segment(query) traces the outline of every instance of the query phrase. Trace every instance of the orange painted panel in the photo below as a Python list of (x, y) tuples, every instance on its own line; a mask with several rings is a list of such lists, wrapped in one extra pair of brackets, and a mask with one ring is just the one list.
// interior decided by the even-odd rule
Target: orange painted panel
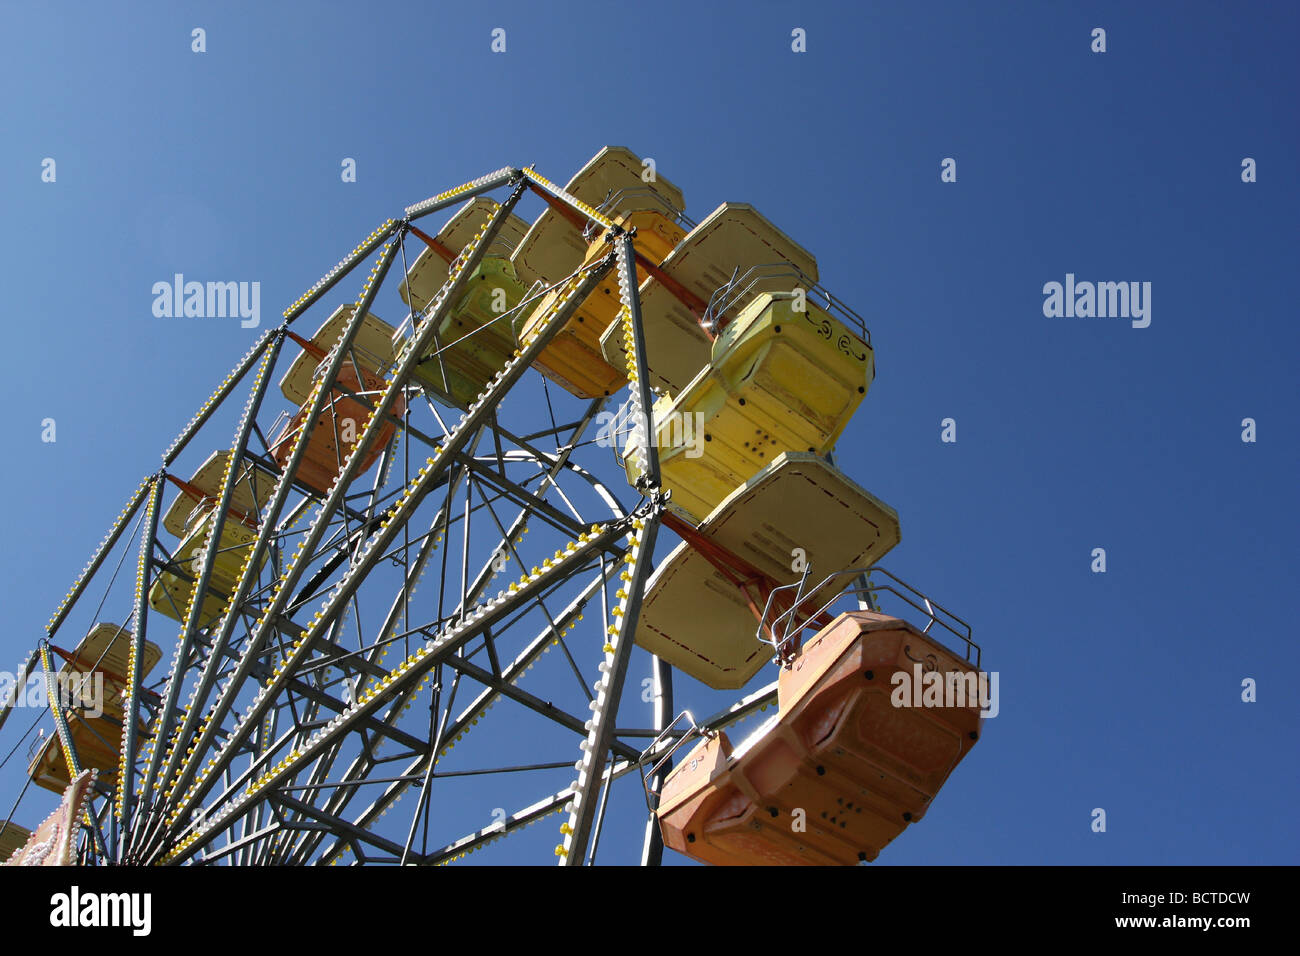
[[(335, 392), (332, 402), (326, 405), (312, 432), (297, 474), (298, 479), (318, 492), (325, 494), (340, 474), (340, 462), (346, 461), (350, 443), (336, 440), (336, 426), (341, 439), (346, 420), (351, 420), (358, 439), (370, 410), (350, 397)], [(304, 406), (283, 429), (273, 442), (273, 456), (282, 469), (293, 451), (294, 438), (305, 421), (308, 409)], [(366, 371), (364, 385), (359, 381), (354, 367), (349, 363), (339, 370), (337, 382), (354, 393), (382, 391), (386, 384), (383, 378)], [(387, 422), (361, 464), (359, 475), (369, 469), (378, 458), (390, 439), (396, 426)], [(401, 417), (405, 410), (405, 399), (399, 396), (390, 412), (393, 417)]]
[(920, 820), (953, 770), (978, 739), (981, 719), (978, 699), (953, 696), (925, 702), (907, 686), (919, 677), (932, 684), (972, 686), (978, 673), (969, 663), (903, 621), (870, 611), (843, 613), (807, 643), (790, 666), (781, 669), (778, 685), (779, 716), (734, 751), (724, 732), (700, 744), (668, 778), (661, 795), (659, 817), (665, 845), (706, 863), (735, 865), (848, 864), (871, 860), (909, 825)]

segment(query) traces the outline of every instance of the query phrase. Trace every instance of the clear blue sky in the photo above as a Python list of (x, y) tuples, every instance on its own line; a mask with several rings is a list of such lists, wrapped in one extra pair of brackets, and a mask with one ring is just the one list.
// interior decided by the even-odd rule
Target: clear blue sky
[[(818, 257), (823, 283), (867, 318), (875, 343), (878, 378), (836, 451), (838, 465), (902, 515), (903, 542), (884, 563), (970, 620), (1001, 683), (1001, 712), (925, 818), (879, 857), (888, 863), (1297, 863), (1296, 671), (1297, 391), (1297, 9), (1293, 4), (836, 4), (12, 3), (0, 3), (0, 75), (5, 93), (0, 140), (0, 255), (8, 300), (5, 447), (0, 669), (15, 670), (127, 495), (257, 333), (230, 321), (155, 319), (150, 287), (173, 276), (261, 281), (264, 326), (373, 227), (409, 203), (500, 166), (532, 164), (561, 183), (605, 143), (630, 146), (680, 187), (696, 220), (724, 200), (750, 202)], [(1122, 319), (1045, 318), (1042, 287), (1070, 273), (1080, 280), (1151, 282), (1152, 325), (1138, 330)], [(545, 860), (560, 820), (555, 817), (473, 860)], [(634, 859), (639, 825), (620, 817), (606, 838)], [(11, 762), (0, 785), (6, 813), (22, 772)], [(507, 53), (489, 52), (491, 28), (507, 29)], [(940, 442), (940, 420), (957, 419), (957, 443)], [(357, 159), (358, 182), (340, 182), (342, 158)], [(207, 30), (207, 53), (191, 53), (191, 28)], [(940, 183), (943, 158), (957, 159), (957, 183)], [(1092, 28), (1106, 28), (1107, 53), (1090, 52)], [(1107, 833), (1090, 832), (1092, 808), (1107, 810)], [(1258, 183), (1241, 182), (1242, 158), (1257, 160)], [(1108, 572), (1090, 572), (1092, 549), (1106, 548)], [(1242, 679), (1258, 681), (1258, 703), (1241, 702)], [(790, 51), (792, 28), (807, 30), (807, 53)], [(43, 158), (57, 160), (57, 183), (41, 182)], [(41, 443), (43, 418), (57, 420), (57, 442)], [(1240, 440), (1245, 417), (1257, 421), (1258, 442)], [(679, 706), (699, 688), (681, 681)]]

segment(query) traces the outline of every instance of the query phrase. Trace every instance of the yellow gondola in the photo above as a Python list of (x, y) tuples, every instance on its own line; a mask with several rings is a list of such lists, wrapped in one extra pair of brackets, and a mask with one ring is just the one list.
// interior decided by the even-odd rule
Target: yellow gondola
[[(517, 346), (519, 316), (509, 315), (525, 297), (528, 291), (517, 275), (510, 257), (526, 231), (526, 222), (513, 214), (508, 216), (477, 268), (469, 275), (464, 292), (445, 314), (434, 333), (433, 340), (413, 369), (412, 379), (422, 385), (431, 396), (447, 404), (466, 408), (508, 361)], [(420, 253), (400, 289), (401, 295), (417, 314), (428, 307), (448, 279), (451, 264), (495, 212), (495, 204), (479, 196), (461, 207)], [(394, 350), (400, 347), (412, 330), (409, 320), (392, 336)]]
[[(449, 277), (450, 265), (493, 215), (497, 204), (485, 197), (475, 197), (460, 207), (432, 238), (433, 244), (422, 249), (411, 265), (405, 278), (399, 287), (399, 293), (404, 302), (417, 312), (427, 308)], [(510, 258), (528, 230), (527, 221), (510, 213), (485, 253), (488, 258)]]
[[(748, 204), (723, 203), (685, 236), (661, 264), (662, 279), (651, 275), (640, 282), (639, 293), (646, 345), (647, 383), (656, 390), (673, 397), (689, 385), (711, 358), (712, 340), (703, 326), (705, 306), (717, 290), (756, 267), (782, 263), (814, 284), (818, 281), (817, 260)], [(614, 322), (604, 330), (600, 340), (601, 354), (610, 365), (621, 370), (627, 368), (622, 326)], [(732, 304), (735, 309), (744, 309), (750, 298), (765, 292), (789, 291), (794, 283), (782, 276), (761, 278), (744, 289), (744, 295)]]
[[(98, 623), (59, 668), (57, 677), (70, 710), (65, 714), (71, 738), (82, 769), (96, 769), (99, 779), (111, 786), (116, 781), (127, 689), (128, 657), (131, 651), (133, 633), (110, 623)], [(37, 786), (60, 794), (71, 784), (71, 777), (57, 732), (46, 740), (29, 764), (29, 776)], [(140, 666), (141, 681), (161, 659), (161, 648), (147, 640), (143, 645)], [(139, 729), (143, 735), (146, 727), (141, 723)]]
[[(862, 400), (874, 376), (873, 349), (856, 330), (801, 296), (785, 293), (760, 293), (725, 327), (713, 345), (711, 361), (675, 399), (667, 396), (656, 402), (654, 412), (656, 442), (664, 487), (672, 490), (671, 507), (692, 522), (698, 522), (734, 490), (784, 451), (804, 451), (823, 456), (832, 448)], [(631, 453), (639, 439), (634, 435), (624, 459), (630, 484), (636, 485), (636, 455)]]
[[(157, 577), (149, 592), (150, 607), (176, 621), (182, 621), (192, 595), (198, 564), (207, 541), (230, 451), (218, 451), (213, 453), (189, 482), (177, 482), (182, 489), (164, 516), (163, 527), (182, 541), (172, 554), (172, 559)], [(274, 489), (276, 477), (246, 461), (240, 478), (235, 485), (200, 617), (200, 625), (208, 623), (221, 612), (234, 589), (248, 549), (256, 537), (257, 516)]]
[[(772, 588), (797, 582), (803, 568), (870, 567), (901, 540), (897, 513), (820, 457), (806, 453), (783, 453), (751, 480), (728, 496), (693, 532), (659, 564), (649, 580), (635, 634), (636, 644), (713, 688), (732, 689), (744, 686), (773, 655), (770, 647), (757, 640), (758, 616)], [(830, 593), (814, 592), (807, 600), (825, 599)]]
[[(600, 150), (565, 186), (566, 192), (592, 207), (604, 207), (600, 211), (611, 218), (641, 210), (667, 212), (685, 209), (685, 202), (681, 190), (656, 172), (652, 181), (647, 181), (646, 169), (641, 158), (624, 147), (609, 146)], [(517, 273), (525, 284), (553, 285), (570, 275), (582, 262), (589, 252), (588, 239), (558, 210), (549, 206), (529, 228), (513, 257)], [(610, 205), (606, 202), (619, 194), (623, 197)]]
[[(641, 160), (623, 148), (606, 147), (569, 182), (566, 190), (627, 231), (635, 229), (634, 246), (639, 254), (656, 267), (687, 234), (682, 226), (681, 193), (667, 181), (643, 182)], [(622, 365), (614, 367), (602, 355), (600, 340), (605, 330), (616, 323), (621, 301), (616, 273), (609, 272), (534, 362), (539, 371), (581, 399), (610, 395), (627, 380)], [(555, 208), (548, 207), (531, 229), (514, 257), (519, 273), (553, 285), (581, 266), (593, 263), (611, 251), (602, 229), (591, 232), (584, 238), (582, 230)], [(560, 294), (555, 290), (543, 298), (520, 327), (520, 339), (525, 344), (535, 335)], [(637, 266), (637, 283), (648, 277), (644, 267)]]
[(517, 316), (510, 315), (524, 298), (527, 290), (519, 283), (509, 258), (487, 256), (469, 277), (465, 292), (449, 311), (434, 334), (433, 343), (413, 370), (412, 377), (434, 395), (460, 407), (469, 407), (496, 374), (502, 371), (518, 346), (517, 328), (522, 320)]
[[(206, 499), (192, 511), (183, 540), (149, 591), (150, 606), (155, 610), (182, 623), (192, 597), (204, 549), (207, 543), (216, 508), (216, 499)], [(229, 514), (223, 526), (207, 590), (199, 617), (200, 627), (209, 624), (220, 615), (234, 592), (246, 557), (257, 536), (256, 530)], [(266, 556), (264, 552), (258, 566), (265, 562)]]

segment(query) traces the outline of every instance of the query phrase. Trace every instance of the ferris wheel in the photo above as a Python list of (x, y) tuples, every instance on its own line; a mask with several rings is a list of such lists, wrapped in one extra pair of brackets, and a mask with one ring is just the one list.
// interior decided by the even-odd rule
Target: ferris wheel
[[(566, 866), (608, 859), (658, 864), (665, 846), (706, 863), (852, 863), (870, 859), (920, 817), (980, 733), (979, 697), (899, 708), (892, 674), (934, 675), (943, 686), (977, 687), (983, 665), (967, 624), (877, 564), (900, 539), (898, 514), (837, 468), (830, 454), (874, 379), (874, 353), (864, 321), (821, 285), (815, 258), (749, 205), (725, 202), (698, 222), (686, 217), (683, 192), (626, 148), (605, 147), (562, 187), (529, 168), (504, 168), (415, 204), (382, 223), (292, 305), (233, 367), (135, 490), (57, 609), (0, 711), (2, 729), (31, 680), (45, 697), (53, 730), (28, 744), (25, 789), (69, 795), (60, 807), (70, 860), (134, 864), (445, 864), (550, 819), (546, 856)], [(0, 860), (48, 861), (51, 829), (23, 830), (15, 814), (0, 831)], [(634, 845), (608, 837), (614, 819), (643, 821)], [(734, 748), (725, 731), (747, 721), (753, 732)], [(530, 222), (518, 213), (527, 196), (542, 209)]]

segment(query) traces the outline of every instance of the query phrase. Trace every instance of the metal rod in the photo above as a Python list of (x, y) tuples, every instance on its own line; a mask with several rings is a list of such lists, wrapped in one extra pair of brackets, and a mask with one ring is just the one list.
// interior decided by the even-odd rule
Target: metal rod
[[(653, 811), (658, 801), (657, 795), (672, 768), (671, 758), (667, 758), (652, 776), (648, 784), (652, 806), (648, 816), (641, 861), (643, 866), (661, 866), (664, 846), (656, 815)], [(654, 727), (661, 732), (666, 729), (671, 721), (674, 709), (672, 674), (671, 666), (657, 656), (652, 658), (652, 674), (655, 689), (654, 710)]]
[(460, 186), (443, 192), (405, 208), (405, 221), (409, 223), (419, 218), (517, 180), (521, 171), (511, 167), (504, 167)]
[(165, 468), (170, 466), (216, 410), (242, 380), (247, 371), (254, 365), (279, 329), (268, 329), (259, 338), (203, 405), (183, 431), (171, 444), (163, 454), (162, 463)]
[[(423, 351), (426, 342), (454, 302), (518, 200), (521, 191), (517, 188), (478, 236), (459, 272), (453, 273), (436, 298), (430, 314), (407, 345), (401, 362), (363, 431), (306, 538), (303, 549), (310, 554), (318, 544), (330, 518), (382, 426), (382, 417), (388, 414), (410, 370)], [(278, 589), (248, 646), (236, 678), (231, 680), (226, 698), (218, 706), (218, 719), (228, 710), (256, 652), (264, 642), (271, 623), (284, 609), (287, 594), (301, 575), (304, 562), (287, 569)], [(334, 352), (334, 356), (324, 380), (332, 383), (346, 350), (351, 344), (396, 252), (390, 245)], [(266, 693), (247, 718), (238, 724), (227, 747), (238, 746), (273, 698), (273, 693)], [(304, 433), (285, 469), (285, 475), (293, 474), (306, 448)], [(191, 786), (197, 770), (197, 760), (191, 759), (176, 789)], [(325, 392), (320, 390), (303, 427), (308, 430), (319, 415)], [(181, 797), (185, 804), (202, 798), (211, 785), (200, 780), (191, 796)], [(194, 751), (197, 758), (212, 744), (207, 731)], [(466, 429), (449, 439), (449, 445), (464, 444), (468, 437)], [(260, 538), (248, 569), (254, 571)], [(356, 565), (348, 573), (353, 581), (357, 580)], [(331, 617), (319, 619), (318, 624), (329, 625)], [(394, 534), (405, 522), (393, 522)], [(283, 481), (275, 499), (282, 499)], [(291, 658), (285, 670), (297, 662)]]
[[(425, 855), (419, 862), (426, 865), (435, 865), (451, 861), (484, 845), (518, 830), (558, 810), (573, 797), (574, 790), (570, 787), (542, 799), (508, 817), (503, 821), (462, 837)], [(714, 733), (756, 713), (763, 706), (775, 702), (777, 694), (776, 682), (773, 682), (714, 715), (699, 725), (701, 729)], [(613, 763), (605, 772), (615, 780), (641, 767), (641, 760), (634, 758)], [(671, 739), (664, 744), (670, 748), (676, 741)]]
[(631, 553), (632, 567), (619, 622), (606, 649), (604, 688), (592, 703), (593, 715), (582, 758), (578, 762), (579, 774), (564, 842), (555, 848), (561, 865), (582, 865), (591, 838), (597, 809), (593, 798), (609, 753), (644, 590), (653, 562), (653, 554), (663, 503), (660, 487), (660, 471), (652, 418), (652, 401), (648, 381), (645, 344), (635, 271), (632, 235), (619, 231), (614, 238), (617, 274), (623, 309), (623, 326), (628, 355), (628, 388), (632, 395), (632, 414), (638, 416), (646, 432), (638, 453), (641, 477), (640, 490), (652, 497), (652, 504)]
[[(541, 630), (505, 669), (501, 679), (501, 685), (512, 684), (521, 678), (546, 649), (583, 611), (597, 589), (603, 587), (608, 580), (599, 574), (570, 603), (556, 619), (554, 626), (548, 625)], [(504, 693), (503, 689), (487, 686), (461, 713), (448, 727), (446, 738), (451, 739), (467, 729)], [(357, 822), (362, 825), (367, 825), (379, 817), (380, 813), (400, 794), (407, 784), (398, 784), (387, 791), (362, 813)], [(337, 842), (324, 851), (322, 859), (331, 859), (341, 850)], [(418, 759), (407, 767), (406, 774), (416, 773), (423, 765), (423, 759)], [(526, 706), (531, 706), (530, 702), (523, 698), (515, 698)], [(609, 562), (611, 571), (622, 565)]]
[[(74, 583), (67, 596), (50, 620), (46, 629), (46, 637), (53, 638), (92, 578), (104, 562), (140, 506), (150, 488), (151, 476), (142, 481), (84, 569)], [(0, 720), (1, 727), (4, 720)]]
[[(292, 478), (305, 455), (310, 435), (320, 418), (333, 383), (394, 258), (395, 246), (389, 243), (331, 354), (322, 378), (314, 390), (308, 414), (265, 515), (262, 526), (215, 642), (219, 647), (228, 640), (235, 621), (234, 609), (244, 600), (260, 569), (260, 555), (270, 541), (272, 527), (287, 499)], [(245, 647), (244, 654), (193, 751), (177, 779), (169, 805), (176, 807), (178, 817), (183, 811), (180, 800), (187, 805), (202, 798), (211, 785), (201, 781), (192, 796), (183, 796), (196, 778), (199, 763), (257, 659), (273, 625), (284, 610), (294, 586), (301, 575), (307, 561), (298, 561), (282, 576), (270, 602)], [(378, 417), (373, 415), (314, 523), (302, 550), (311, 555), (323, 536), (327, 522), (342, 499), (349, 479), (377, 436)], [(241, 746), (247, 736), (247, 729), (260, 719), (264, 706), (251, 719), (238, 724), (227, 746)], [(386, 413), (395, 398), (395, 388), (390, 386), (379, 409)], [(269, 694), (262, 699), (269, 703)]]
[[(215, 508), (211, 514), (207, 541), (198, 575), (191, 592), (189, 612), (181, 631), (178, 661), (186, 662), (202, 617), (202, 609), (215, 564), (230, 505), (244, 465), (243, 452), (272, 376), (268, 375), (284, 342), (284, 335), (276, 335), (266, 352), (253, 384), (226, 463), (226, 472)], [(169, 743), (171, 752), (159, 778), (159, 787), (163, 789), (176, 773), (179, 762), (185, 756), (184, 749), (201, 717), (210, 691), (216, 680), (221, 656), (214, 647), (193, 692), (188, 714)], [(181, 688), (181, 672), (178, 666), (168, 680), (162, 712), (155, 722), (157, 742), (146, 783), (154, 776), (152, 770), (163, 751), (163, 742), (175, 718), (174, 712)]]
[(146, 522), (140, 545), (133, 619), (135, 626), (128, 663), (128, 683), (124, 705), (124, 721), (122, 749), (117, 786), (118, 790), (118, 814), (121, 821), (122, 833), (118, 849), (118, 858), (120, 863), (134, 825), (133, 814), (135, 803), (134, 780), (138, 730), (137, 723), (138, 703), (142, 676), (141, 672), (144, 648), (147, 638), (147, 623), (150, 558), (157, 535), (160, 501), (163, 484), (161, 471), (153, 479), (146, 508)]
[(489, 603), (475, 616), (447, 630), (414, 655), (375, 692), (335, 718), (305, 745), (283, 761), (252, 789), (236, 796), (215, 814), (216, 820), (167, 855), (163, 862), (182, 862), (203, 846), (255, 803), (266, 798), (270, 791), (292, 773), (314, 760), (323, 748), (350, 731), (357, 722), (371, 717), (384, 701), (407, 687), (415, 686), (430, 668), (444, 660), (461, 646), (545, 590), (557, 579), (566, 579), (575, 567), (583, 566), (593, 553), (603, 549), (628, 530), (628, 520), (609, 523), (586, 542), (522, 585), (512, 599)]

